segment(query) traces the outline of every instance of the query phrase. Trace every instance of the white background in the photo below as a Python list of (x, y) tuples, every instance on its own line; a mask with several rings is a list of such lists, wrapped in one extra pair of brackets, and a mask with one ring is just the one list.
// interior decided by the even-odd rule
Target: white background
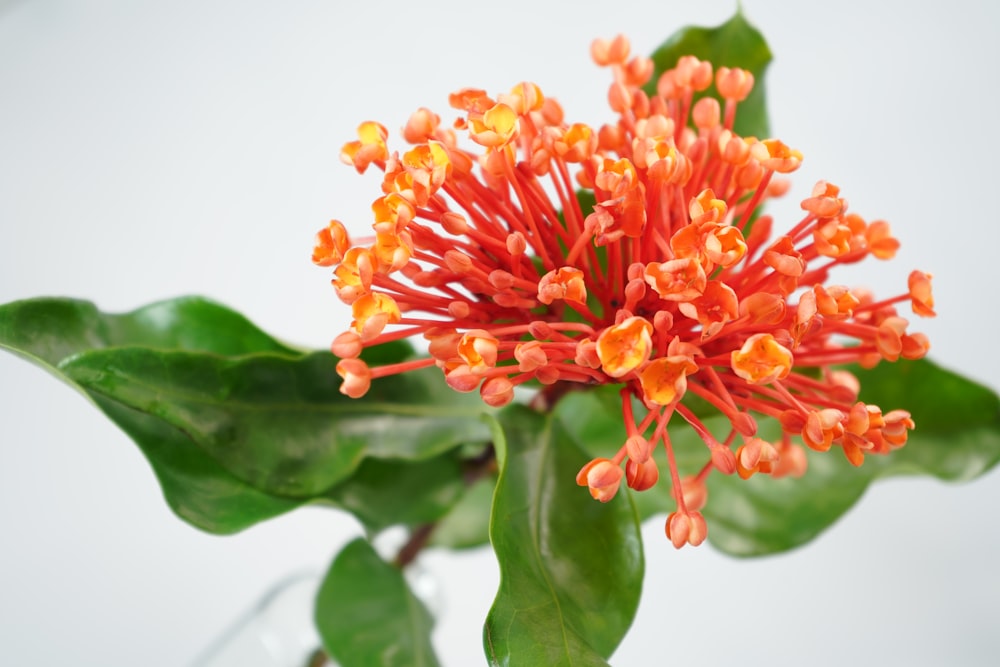
[[(608, 76), (588, 61), (590, 39), (625, 31), (637, 52), (650, 53), (672, 30), (689, 23), (716, 25), (732, 14), (734, 1), (430, 3), (55, 1), (0, 2), (0, 302), (40, 295), (84, 296), (115, 312), (181, 294), (201, 293), (234, 307), (277, 336), (321, 348), (346, 325), (346, 313), (329, 288), (327, 272), (309, 263), (312, 234), (334, 216), (366, 229), (379, 176), (360, 177), (337, 161), (339, 148), (363, 119), (378, 119), (394, 131), (417, 106), (430, 106), (450, 119), (446, 93), (467, 85), (498, 92), (526, 78), (562, 102), (569, 119), (603, 123)], [(996, 124), (999, 4), (988, 2), (746, 2), (745, 13), (765, 32), (776, 58), (767, 77), (773, 132), (807, 156), (776, 227), (791, 223), (797, 203), (820, 177), (841, 185), (854, 211), (890, 220), (904, 245), (896, 260), (836, 276), (889, 294), (901, 291), (911, 267), (934, 272), (939, 318), (915, 323), (933, 339), (932, 358), (996, 388), (1000, 374), (996, 342), (997, 157), (1000, 146)], [(201, 534), (171, 515), (140, 452), (85, 400), (46, 374), (9, 354), (0, 359), (0, 664), (185, 666), (273, 583), (300, 568), (322, 569), (358, 526), (339, 513), (306, 508), (227, 539)], [(1000, 473), (959, 488), (924, 479), (880, 482), (849, 515), (813, 544), (790, 554), (751, 562), (728, 559), (706, 547), (675, 552), (663, 538), (659, 519), (647, 526), (648, 574), (637, 621), (614, 659), (616, 665), (681, 664), (993, 664), (999, 652)], [(492, 554), (484, 550), (461, 556), (427, 554), (426, 564), (441, 582), (447, 610), (434, 638), (445, 666), (482, 665), (480, 631), (498, 579)]]

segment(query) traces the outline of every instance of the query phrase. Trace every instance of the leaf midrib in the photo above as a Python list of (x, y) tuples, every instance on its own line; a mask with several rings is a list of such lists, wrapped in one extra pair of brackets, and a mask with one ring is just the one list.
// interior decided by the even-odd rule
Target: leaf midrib
[[(213, 400), (202, 395), (176, 390), (164, 391), (161, 386), (141, 381), (134, 375), (108, 371), (117, 378), (127, 381), (132, 386), (142, 388), (165, 401), (175, 400), (203, 406), (216, 406), (223, 405), (249, 411), (285, 411), (324, 412), (332, 414), (387, 413), (405, 416), (464, 417), (478, 420), (485, 408), (461, 407), (428, 403), (414, 404), (386, 402), (366, 402), (330, 404), (272, 402), (260, 403), (229, 398)], [(134, 408), (139, 407), (120, 398), (120, 392), (99, 388), (96, 384), (84, 378), (79, 378), (60, 369), (56, 369), (69, 379), (83, 387), (89, 392), (93, 392)]]

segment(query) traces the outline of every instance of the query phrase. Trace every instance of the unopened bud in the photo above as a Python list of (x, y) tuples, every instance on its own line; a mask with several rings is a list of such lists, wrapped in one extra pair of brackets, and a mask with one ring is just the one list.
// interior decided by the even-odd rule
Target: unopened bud
[(629, 459), (640, 464), (646, 462), (651, 456), (653, 449), (652, 443), (641, 435), (637, 434), (629, 437), (626, 441), (625, 445)]
[(707, 538), (707, 526), (701, 512), (692, 511), (687, 513), (675, 512), (668, 516), (665, 528), (666, 535), (673, 545), (678, 549), (687, 544), (694, 546), (700, 545)]
[(478, 386), (483, 376), (475, 374), (468, 365), (460, 365), (446, 373), (445, 379), (447, 384), (454, 390), (464, 393), (468, 393), (474, 391)]
[(459, 320), (467, 318), (471, 311), (471, 309), (468, 302), (462, 301), (452, 301), (448, 307), (449, 314), (454, 318)]
[(525, 238), (521, 232), (513, 232), (507, 236), (506, 245), (508, 252), (512, 255), (521, 255), (526, 251), (527, 245)]
[(649, 489), (657, 483), (659, 475), (658, 467), (653, 459), (647, 458), (643, 463), (639, 463), (634, 460), (629, 459), (626, 464), (626, 475), (627, 485), (635, 491), (643, 491)]
[(514, 394), (513, 385), (508, 378), (502, 376), (498, 376), (487, 379), (482, 385), (480, 389), (481, 399), (488, 405), (495, 408), (503, 407), (508, 404), (513, 400)]
[(722, 473), (728, 475), (736, 471), (737, 468), (735, 455), (728, 447), (720, 446), (711, 448), (711, 457), (714, 467)]
[(582, 486), (588, 486), (592, 497), (602, 502), (607, 502), (613, 498), (617, 492), (624, 473), (620, 467), (610, 460), (605, 458), (598, 458), (589, 462), (581, 469), (576, 478), (577, 483)]
[(359, 398), (369, 391), (371, 380), (371, 372), (366, 363), (359, 359), (342, 359), (337, 363), (336, 371), (343, 380), (340, 388), (340, 392), (352, 398)]
[(678, 498), (677, 489), (673, 489), (671, 493), (678, 505), (682, 505), (689, 511), (698, 511), (704, 507), (707, 501), (707, 488), (703, 480), (694, 476), (691, 476), (680, 479), (680, 490), (681, 494)]
[(363, 349), (361, 338), (355, 331), (346, 331), (336, 337), (331, 345), (331, 351), (334, 355), (343, 359), (350, 359), (357, 358)]
[(550, 338), (553, 333), (551, 326), (545, 322), (540, 320), (534, 320), (529, 325), (529, 332), (536, 340), (545, 340)]
[(444, 255), (445, 263), (449, 270), (460, 274), (472, 272), (473, 264), (471, 258), (467, 255), (457, 250), (447, 250)]
[(468, 230), (468, 225), (465, 217), (458, 213), (451, 211), (441, 214), (440, 223), (445, 231), (456, 236), (465, 234)]

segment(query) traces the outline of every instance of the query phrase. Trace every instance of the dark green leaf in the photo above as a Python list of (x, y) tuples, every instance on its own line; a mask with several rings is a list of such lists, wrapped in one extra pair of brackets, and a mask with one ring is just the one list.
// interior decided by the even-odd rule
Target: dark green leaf
[[(38, 365), (71, 384), (75, 384), (55, 368), (61, 360), (87, 350), (134, 344), (171, 349), (187, 349), (219, 354), (245, 354), (263, 351), (291, 354), (295, 351), (272, 339), (239, 314), (199, 297), (187, 297), (153, 304), (125, 314), (102, 314), (92, 303), (78, 300), (47, 298), (25, 300), (0, 306), (0, 346)], [(301, 505), (301, 501), (272, 497), (236, 478), (198, 447), (181, 431), (158, 419), (91, 395), (92, 400), (136, 442), (151, 463), (169, 505), (183, 519), (204, 530), (222, 534), (232, 533)]]
[(267, 335), (238, 313), (200, 297), (191, 296), (155, 303), (124, 314), (101, 313), (92, 302), (57, 298), (39, 298), (14, 302), (0, 306), (0, 346), (36, 363), (40, 360), (51, 366), (74, 354), (90, 350), (128, 345), (161, 349), (199, 351), (231, 356), (264, 352), (301, 354)]
[(618, 386), (607, 385), (568, 393), (556, 404), (554, 413), (569, 434), (590, 457), (610, 457), (623, 445), (627, 436), (622, 415), (622, 405)]
[[(349, 511), (373, 533), (393, 525), (413, 525), (436, 521), (451, 510), (463, 494), (465, 487), (461, 463), (452, 452), (422, 461), (366, 459), (350, 478), (334, 487), (325, 497), (337, 506)], [(485, 516), (483, 522), (483, 531), (489, 522)]]
[[(748, 23), (741, 12), (737, 12), (729, 21), (715, 28), (689, 27), (677, 32), (655, 51), (652, 57), (655, 65), (655, 73), (647, 89), (648, 94), (654, 92), (660, 74), (676, 66), (679, 56), (693, 55), (703, 60), (709, 60), (716, 67), (740, 67), (753, 73), (756, 82), (749, 97), (738, 105), (734, 129), (741, 136), (769, 137), (769, 129), (765, 98), (764, 74), (772, 58), (769, 47), (760, 32)], [(714, 84), (707, 92), (719, 98)]]
[(401, 571), (382, 560), (365, 540), (357, 539), (346, 546), (335, 559), (318, 592), (315, 611), (315, 622), (327, 651), (343, 667), (430, 667), (438, 665), (430, 641), (433, 620), (426, 609), (410, 590)]
[(216, 534), (232, 534), (267, 519), (299, 507), (304, 501), (276, 497), (257, 490), (231, 474), (190, 440), (184, 433), (153, 416), (144, 414), (98, 396), (96, 400), (99, 407), (134, 440), (152, 466), (160, 484), (167, 503), (180, 518), (201, 529)]
[[(184, 519), (207, 531), (231, 533), (319, 497), (349, 477), (366, 457), (418, 460), (433, 458), (464, 442), (487, 439), (489, 433), (477, 417), (482, 410), (478, 397), (453, 394), (433, 371), (376, 381), (367, 397), (354, 401), (339, 394), (333, 358), (329, 353), (303, 354), (274, 341), (240, 315), (200, 298), (185, 298), (153, 305), (122, 315), (100, 313), (91, 303), (62, 299), (34, 299), (0, 306), (0, 346), (36, 363), (83, 392), (138, 443), (157, 474), (169, 504)], [(421, 502), (407, 507), (399, 522), (442, 514), (457, 496), (461, 475), (454, 458), (422, 473), (430, 481)], [(409, 357), (412, 350), (403, 342), (366, 350), (370, 363), (390, 363)], [(345, 507), (377, 483), (375, 463), (357, 481), (353, 494), (337, 497)], [(392, 521), (390, 504), (369, 507), (365, 520), (378, 524)]]
[(514, 405), (502, 414), (502, 423), (494, 436), (500, 468), (489, 532), (501, 569), (500, 587), (484, 629), (484, 643), (488, 658), (494, 665), (604, 665), (632, 622), (641, 589), (644, 562), (636, 511), (624, 492), (606, 505), (593, 500), (586, 489), (575, 485), (575, 474), (588, 460), (559, 420)]
[(276, 495), (303, 498), (321, 494), (353, 473), (364, 457), (395, 458), (418, 460), (432, 457), (467, 441), (489, 437), (479, 417), (483, 408), (477, 396), (449, 395), (450, 402), (441, 401), (441, 394), (450, 391), (435, 372), (412, 372), (374, 383), (362, 399), (351, 399), (339, 393), (334, 356), (317, 352), (299, 359), (275, 355), (258, 355), (226, 359), (220, 356), (185, 352), (167, 352), (138, 348), (117, 348), (77, 355), (60, 365), (61, 372), (91, 393), (154, 416), (181, 430), (233, 474), (257, 488)]
[(367, 348), (362, 351), (360, 358), (372, 367), (396, 363), (412, 358), (414, 354), (412, 346), (406, 340), (399, 340), (397, 341), (391, 341)]

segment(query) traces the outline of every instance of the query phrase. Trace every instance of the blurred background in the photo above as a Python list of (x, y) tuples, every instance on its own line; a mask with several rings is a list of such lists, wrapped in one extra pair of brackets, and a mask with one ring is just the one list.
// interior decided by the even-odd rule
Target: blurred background
[[(418, 105), (451, 117), (446, 94), (466, 85), (498, 92), (527, 79), (561, 101), (569, 120), (603, 123), (608, 76), (589, 61), (590, 40), (626, 32), (636, 53), (651, 53), (673, 30), (688, 24), (717, 25), (734, 13), (735, 1), (428, 3), (290, 1), (0, 0), (0, 302), (42, 295), (82, 296), (113, 312), (182, 294), (201, 293), (237, 309), (278, 338), (324, 348), (349, 320), (322, 270), (309, 263), (313, 233), (335, 216), (357, 230), (367, 229), (380, 178), (339, 164), (339, 149), (362, 120), (377, 119), (395, 133)], [(998, 136), (996, 70), (1000, 62), (1000, 3), (968, 0), (934, 3), (743, 1), (745, 15), (765, 33), (775, 57), (767, 78), (773, 133), (806, 155), (787, 200), (773, 207), (777, 230), (797, 219), (798, 203), (821, 177), (840, 185), (854, 212), (889, 220), (904, 246), (893, 263), (867, 262), (835, 277), (886, 294), (900, 293), (912, 268), (933, 272), (939, 318), (913, 323), (932, 338), (932, 359), (993, 387), (1000, 385), (995, 312), (996, 210)], [(345, 514), (306, 508), (228, 538), (214, 537), (188, 527), (168, 511), (150, 469), (135, 446), (81, 396), (17, 357), (0, 356), (0, 663), (24, 665), (189, 665), (274, 583), (300, 571), (320, 571), (360, 527)], [(636, 623), (613, 659), (615, 665), (682, 664), (994, 664), (998, 653), (1000, 472), (960, 487), (918, 478), (878, 482), (858, 506), (815, 542), (790, 554), (759, 560), (733, 560), (705, 547), (675, 552), (663, 537), (661, 519), (646, 525), (647, 579)], [(498, 582), (494, 556), (484, 549), (458, 555), (428, 552), (422, 563), (439, 585), (444, 611), (433, 637), (444, 666), (482, 665), (481, 627)]]

